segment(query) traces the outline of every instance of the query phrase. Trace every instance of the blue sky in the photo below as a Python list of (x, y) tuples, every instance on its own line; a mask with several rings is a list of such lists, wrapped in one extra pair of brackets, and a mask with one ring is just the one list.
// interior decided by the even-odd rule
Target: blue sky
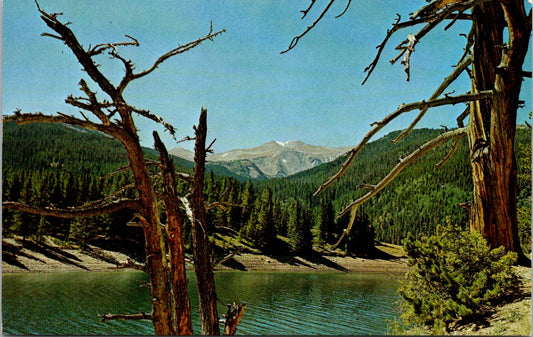
[[(125, 33), (139, 40), (141, 46), (122, 49), (122, 55), (131, 59), (139, 70), (149, 68), (158, 56), (180, 44), (184, 44), (205, 35), (212, 21), (214, 30), (226, 29), (226, 33), (164, 63), (152, 74), (132, 83), (125, 93), (126, 99), (133, 105), (159, 115), (178, 128), (178, 139), (191, 134), (202, 106), (208, 110), (209, 139), (217, 138), (214, 148), (215, 152), (256, 146), (271, 140), (301, 140), (310, 144), (336, 147), (356, 145), (370, 128), (369, 124), (382, 118), (403, 103), (427, 99), (461, 56), (465, 40), (459, 34), (468, 32), (468, 25), (460, 22), (446, 32), (441, 26), (423, 39), (417, 46), (411, 60), (411, 81), (406, 83), (402, 64), (391, 66), (388, 61), (396, 55), (394, 47), (410, 33), (415, 33), (417, 28), (406, 29), (396, 33), (383, 53), (380, 64), (365, 85), (361, 86), (364, 75), (363, 70), (372, 60), (379, 44), (398, 13), (404, 18), (426, 2), (421, 0), (387, 0), (353, 1), (347, 13), (338, 19), (333, 17), (344, 9), (344, 1), (339, 0), (316, 28), (303, 38), (295, 49), (282, 55), (292, 38), (303, 31), (315, 18), (325, 1), (320, 2), (304, 21), (299, 12), (307, 6), (308, 1), (240, 1), (208, 0), (158, 1), (92, 0), (88, 1), (40, 0), (41, 7), (48, 12), (63, 12), (62, 22), (72, 21), (70, 27), (83, 45), (123, 41)], [(58, 40), (39, 36), (49, 30), (40, 19), (33, 0), (3, 0), (3, 33), (2, 112), (6, 115), (19, 108), (26, 112), (52, 113), (56, 111), (77, 114), (63, 101), (69, 94), (80, 95), (77, 84), (81, 78), (88, 79), (67, 48)], [(437, 127), (442, 124), (453, 127), (464, 105), (430, 110), (418, 127)], [(118, 83), (122, 74), (122, 63), (100, 56), (97, 60), (113, 82)], [(152, 146), (151, 132), (163, 129), (151, 121), (136, 118), (143, 145)], [(528, 108), (519, 110), (518, 123), (525, 121), (531, 108), (531, 80), (524, 80), (522, 96)], [(410, 112), (384, 129), (380, 134), (407, 127), (416, 112)], [(461, 93), (469, 90), (469, 80), (464, 75), (451, 90)], [(193, 148), (191, 143), (176, 144), (169, 135), (164, 140), (168, 148), (179, 147)], [(93, 90), (100, 92), (93, 83), (89, 82)]]

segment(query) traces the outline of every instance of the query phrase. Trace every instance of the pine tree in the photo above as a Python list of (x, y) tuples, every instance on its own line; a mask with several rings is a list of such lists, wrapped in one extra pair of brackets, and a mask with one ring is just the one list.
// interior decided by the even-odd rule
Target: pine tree
[(295, 253), (306, 253), (312, 251), (312, 236), (311, 232), (312, 224), (312, 216), (308, 207), (297, 200), (290, 200), (289, 210), (288, 235), (291, 247)]
[(276, 239), (276, 235), (273, 211), (272, 194), (270, 189), (265, 189), (261, 194), (259, 206), (260, 206), (259, 211), (257, 215), (257, 241), (259, 248), (264, 251), (268, 251), (272, 249)]
[(255, 193), (253, 185), (251, 181), (249, 180), (245, 186), (244, 191), (243, 191), (241, 196), (242, 214), (242, 219), (243, 223), (247, 223), (252, 212), (255, 200)]
[(316, 227), (317, 229), (316, 241), (319, 243), (331, 243), (332, 234), (335, 230), (335, 216), (332, 204), (330, 198), (322, 198), (320, 202), (319, 216)]
[[(375, 232), (364, 209), (360, 209), (357, 214), (353, 227), (350, 233), (346, 242), (345, 248), (347, 252), (352, 253), (358, 255), (367, 255), (372, 254), (375, 247), (374, 240), (375, 242)], [(350, 220), (346, 219), (348, 221)]]

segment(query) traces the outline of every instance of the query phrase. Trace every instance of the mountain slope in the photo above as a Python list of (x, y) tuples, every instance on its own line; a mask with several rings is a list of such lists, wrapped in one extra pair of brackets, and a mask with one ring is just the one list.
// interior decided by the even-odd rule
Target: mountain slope
[[(467, 140), (463, 139), (457, 153), (443, 166), (439, 167), (435, 165), (448, 154), (453, 142), (445, 144), (431, 151), (408, 167), (392, 182), (376, 196), (360, 208), (359, 212), (364, 212), (374, 226), (378, 240), (400, 244), (408, 231), (416, 235), (433, 233), (438, 224), (443, 224), (449, 220), (458, 224), (465, 224), (469, 214), (457, 204), (471, 200), (472, 187), (471, 172), (469, 161)], [(276, 199), (283, 200), (298, 198), (309, 204), (318, 215), (321, 199), (332, 200), (335, 212), (339, 212), (351, 202), (369, 191), (358, 187), (361, 183), (376, 184), (397, 164), (400, 157), (404, 157), (428, 140), (439, 134), (443, 130), (417, 129), (395, 146), (391, 141), (397, 136), (399, 131), (392, 132), (382, 138), (368, 144), (356, 159), (343, 177), (318, 197), (312, 197), (318, 187), (339, 170), (345, 158), (339, 158), (334, 161), (288, 177), (255, 183), (260, 190), (267, 188), (271, 189)], [(521, 149), (531, 143), (531, 130), (519, 126), (516, 135), (516, 144), (518, 163), (519, 205), (528, 205), (531, 201), (531, 174), (526, 167), (530, 159), (527, 154), (523, 155)]]
[[(126, 152), (122, 144), (117, 140), (111, 138), (104, 134), (62, 124), (37, 123), (20, 126), (13, 122), (3, 123), (2, 163), (4, 168), (11, 169), (34, 170), (47, 170), (55, 168), (61, 168), (75, 173), (88, 169), (95, 174), (101, 175), (112, 172), (122, 166), (127, 164)], [(249, 176), (235, 173), (223, 166), (207, 163), (207, 170), (213, 170), (214, 174), (232, 177), (245, 182)], [(176, 170), (184, 172), (192, 172), (193, 162), (174, 155)], [(147, 158), (154, 160), (159, 156), (154, 149), (142, 147)]]

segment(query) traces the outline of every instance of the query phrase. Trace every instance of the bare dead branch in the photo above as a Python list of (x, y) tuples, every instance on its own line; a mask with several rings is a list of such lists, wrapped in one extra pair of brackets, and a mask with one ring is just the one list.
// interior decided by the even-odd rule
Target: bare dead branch
[[(452, 158), (453, 156), (457, 151), (462, 140), (461, 139), (457, 139), (452, 147), (452, 148), (445, 158), (443, 158), (440, 162), (435, 165), (439, 167), (445, 164), (448, 160)], [(467, 106), (467, 107), (457, 118), (457, 125), (460, 129), (464, 127), (464, 119), (468, 116), (470, 111), (469, 106)]]
[(446, 157), (442, 159), (439, 163), (436, 164), (437, 167), (441, 167), (443, 165), (450, 159), (451, 159), (458, 149), (460, 145), (461, 139), (457, 139), (449, 152)]
[(342, 177), (356, 157), (362, 150), (374, 135), (382, 129), (386, 125), (397, 117), (405, 112), (417, 109), (422, 109), (428, 107), (434, 107), (439, 106), (479, 100), (490, 98), (494, 92), (490, 90), (472, 94), (468, 94), (457, 96), (450, 96), (429, 101), (423, 101), (407, 104), (403, 104), (396, 110), (387, 116), (382, 120), (378, 122), (372, 123), (373, 127), (363, 138), (361, 142), (354, 148), (348, 152), (348, 158), (342, 165), (341, 169), (334, 175), (327, 180), (324, 184), (320, 185), (318, 189), (314, 194), (315, 196), (323, 192), (329, 186)]
[(416, 160), (431, 150), (452, 139), (460, 138), (466, 136), (467, 128), (460, 128), (446, 132), (425, 143), (399, 162), (373, 189), (363, 196), (349, 204), (337, 217), (341, 217), (354, 207), (359, 206), (377, 194), (395, 178), (399, 173)]
[(98, 316), (101, 318), (101, 321), (112, 320), (152, 320), (152, 314), (141, 311), (139, 314), (113, 314), (109, 313)]
[[(59, 36), (52, 36), (63, 41), (72, 51), (89, 76), (98, 84), (101, 89), (111, 97), (115, 97), (116, 89), (111, 83), (100, 71), (97, 66), (93, 61), (90, 55), (83, 48), (72, 31), (68, 28), (66, 24), (61, 23), (57, 18), (58, 14), (50, 14), (41, 9), (37, 4), (38, 9), (41, 14), (41, 18), (49, 28), (56, 32)], [(51, 34), (43, 33), (47, 36), (51, 36)]]
[(417, 42), (416, 38), (413, 34), (409, 34), (407, 38), (408, 42), (408, 44), (405, 48), (405, 53), (403, 61), (401, 62), (404, 66), (404, 70), (406, 74), (406, 81), (410, 81), (410, 56), (415, 50), (415, 45)]
[(99, 124), (86, 119), (83, 120), (66, 114), (52, 115), (45, 115), (39, 112), (35, 113), (21, 113), (19, 111), (14, 113), (14, 115), (4, 116), (3, 119), (4, 122), (13, 121), (20, 125), (35, 123), (59, 123), (82, 127), (89, 130), (102, 132), (110, 135), (120, 140), (124, 140), (127, 136), (121, 128), (112, 123), (108, 125)]
[(190, 141), (195, 140), (195, 137), (185, 136), (184, 138), (176, 142), (178, 143), (178, 144), (182, 142)]
[(224, 335), (234, 335), (236, 331), (238, 325), (244, 313), (247, 304), (242, 303), (238, 304), (232, 303), (234, 304), (228, 304), (228, 309), (226, 314), (225, 321)]
[(372, 73), (378, 63), (383, 50), (391, 36), (398, 30), (400, 29), (400, 25), (399, 23), (401, 19), (401, 17), (398, 13), (397, 16), (395, 23), (393, 25), (392, 29), (387, 29), (386, 35), (383, 41), (376, 47), (378, 51), (372, 62), (367, 66), (364, 70), (367, 74), (362, 83), (362, 85), (364, 85), (369, 77)]
[(316, 0), (310, 0), (310, 3), (308, 7), (307, 8), (307, 9), (299, 11), (303, 14), (301, 19), (304, 19), (309, 12), (312, 8), (316, 2)]
[(460, 34), (460, 36), (464, 36), (467, 40), (466, 44), (464, 48), (464, 52), (460, 59), (459, 60), (458, 64), (460, 64), (467, 56), (471, 55), (471, 48), (474, 42), (474, 27), (471, 27), (471, 28), (468, 34)]
[(455, 130), (446, 132), (425, 143), (425, 144), (419, 147), (409, 155), (401, 160), (387, 175), (366, 194), (348, 205), (338, 216), (339, 217), (343, 216), (349, 211), (351, 211), (350, 220), (348, 225), (337, 242), (334, 246), (335, 248), (339, 246), (352, 229), (358, 207), (376, 195), (392, 181), (394, 180), (399, 173), (408, 166), (426, 153), (444, 143), (452, 139), (460, 139), (465, 136), (467, 132), (467, 128), (461, 128)]
[(363, 182), (364, 183), (361, 183), (358, 187), (359, 189), (364, 188), (374, 189), (375, 187), (375, 185), (368, 184)]
[(89, 47), (88, 51), (87, 52), (88, 56), (91, 57), (102, 53), (106, 50), (108, 49), (112, 49), (116, 51), (116, 47), (121, 46), (133, 46), (137, 47), (140, 45), (137, 39), (136, 39), (129, 35), (124, 36), (133, 41), (120, 42), (116, 43), (104, 43), (98, 44), (93, 47)]
[(364, 70), (367, 74), (362, 84), (365, 84), (371, 74), (374, 70), (378, 63), (383, 50), (390, 37), (397, 31), (404, 28), (414, 26), (426, 22), (427, 24), (418, 32), (414, 36), (415, 43), (411, 44), (409, 39), (405, 40), (395, 48), (402, 51), (397, 56), (390, 61), (393, 64), (403, 55), (409, 50), (413, 48), (422, 38), (444, 20), (448, 19), (453, 15), (453, 21), (461, 19), (471, 19), (471, 17), (462, 13), (476, 4), (490, 0), (471, 0), (464, 2), (456, 2), (446, 6), (445, 5), (441, 11), (429, 11), (422, 17), (416, 14), (412, 15), (410, 20), (400, 23), (400, 17), (397, 13), (397, 19), (392, 28), (388, 30), (383, 42), (377, 46), (378, 50), (377, 54), (371, 63)]
[(17, 202), (7, 201), (2, 203), (3, 210), (4, 209), (16, 210), (32, 214), (62, 218), (69, 218), (88, 217), (111, 213), (127, 208), (134, 209), (140, 209), (139, 200), (123, 199), (116, 201), (94, 207), (83, 207), (63, 209), (49, 206), (50, 207), (38, 207)]
[(205, 152), (208, 153), (213, 153), (213, 150), (211, 149), (213, 145), (216, 141), (218, 139), (214, 138), (208, 146), (206, 147)]
[[(136, 79), (144, 76), (150, 73), (156, 69), (159, 65), (168, 59), (176, 55), (181, 54), (190, 50), (196, 47), (206, 40), (211, 40), (215, 37), (225, 32), (225, 29), (218, 31), (214, 33), (211, 25), (209, 32), (203, 37), (196, 40), (177, 47), (164, 54), (158, 58), (150, 68), (139, 73), (132, 75), (132, 79)], [(119, 87), (123, 86), (122, 82)]]
[[(454, 69), (451, 74), (447, 76), (435, 91), (430, 97), (429, 100), (434, 100), (438, 98), (450, 84), (454, 82), (472, 62), (472, 57), (467, 57), (460, 62)], [(396, 144), (404, 137), (410, 133), (415, 127), (419, 121), (423, 118), (429, 107), (426, 107), (421, 109), (419, 113), (411, 123), (408, 128), (401, 132), (395, 140), (393, 140), (393, 143)], [(450, 97), (447, 94), (446, 97)]]
[[(330, 0), (328, 4), (327, 4), (325, 8), (313, 23), (305, 29), (305, 31), (299, 35), (293, 38), (289, 45), (289, 47), (285, 50), (279, 53), (283, 54), (294, 48), (302, 37), (304, 36), (315, 27), (328, 11), (333, 3), (336, 1), (334, 0)], [(310, 6), (307, 11), (311, 8), (314, 3), (314, 0), (313, 2)], [(308, 12), (304, 12), (304, 18), (307, 13)]]
[(469, 116), (470, 111), (470, 107), (468, 105), (465, 110), (458, 116), (456, 120), (457, 122), (457, 126), (461, 128), (464, 127), (464, 119)]
[(333, 247), (335, 249), (339, 246), (350, 232), (355, 222), (358, 205), (357, 205), (353, 207), (352, 207), (351, 211), (350, 220), (347, 226), (343, 231), (342, 234)]
[(347, 0), (347, 3), (344, 10), (339, 14), (336, 16), (334, 17), (337, 18), (338, 18), (342, 16), (346, 13), (349, 8), (351, 4), (351, 0)]
[(452, 9), (455, 10), (459, 10), (462, 12), (480, 3), (490, 1), (492, 0), (471, 0), (467, 1), (461, 0), (434, 0), (434, 1), (411, 14), (411, 18), (413, 19), (430, 16), (435, 14), (442, 10), (443, 11)]
[(130, 107), (132, 111), (137, 113), (140, 115), (153, 121), (164, 126), (165, 130), (169, 132), (175, 141), (176, 140), (175, 136), (176, 130), (176, 128), (171, 124), (167, 122), (162, 118), (161, 117), (151, 113), (151, 111), (138, 109), (130, 106)]

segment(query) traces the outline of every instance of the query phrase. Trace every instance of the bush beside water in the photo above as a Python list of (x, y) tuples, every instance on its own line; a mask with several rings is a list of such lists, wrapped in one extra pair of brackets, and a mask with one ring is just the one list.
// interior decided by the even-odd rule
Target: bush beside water
[(403, 311), (402, 320), (409, 326), (426, 326), (432, 328), (434, 333), (440, 334), (448, 330), (452, 322), (467, 322), (473, 320), (501, 301), (502, 297), (516, 286), (518, 278), (513, 269), (517, 257), (515, 252), (506, 252), (503, 247), (490, 249), (479, 233), (468, 233), (457, 226), (449, 225), (437, 227), (437, 233), (429, 237), (422, 237), (417, 240), (410, 234), (404, 241), (404, 248), (408, 255), (408, 265), (411, 267), (402, 283), (399, 292), (403, 299), (402, 307)]

